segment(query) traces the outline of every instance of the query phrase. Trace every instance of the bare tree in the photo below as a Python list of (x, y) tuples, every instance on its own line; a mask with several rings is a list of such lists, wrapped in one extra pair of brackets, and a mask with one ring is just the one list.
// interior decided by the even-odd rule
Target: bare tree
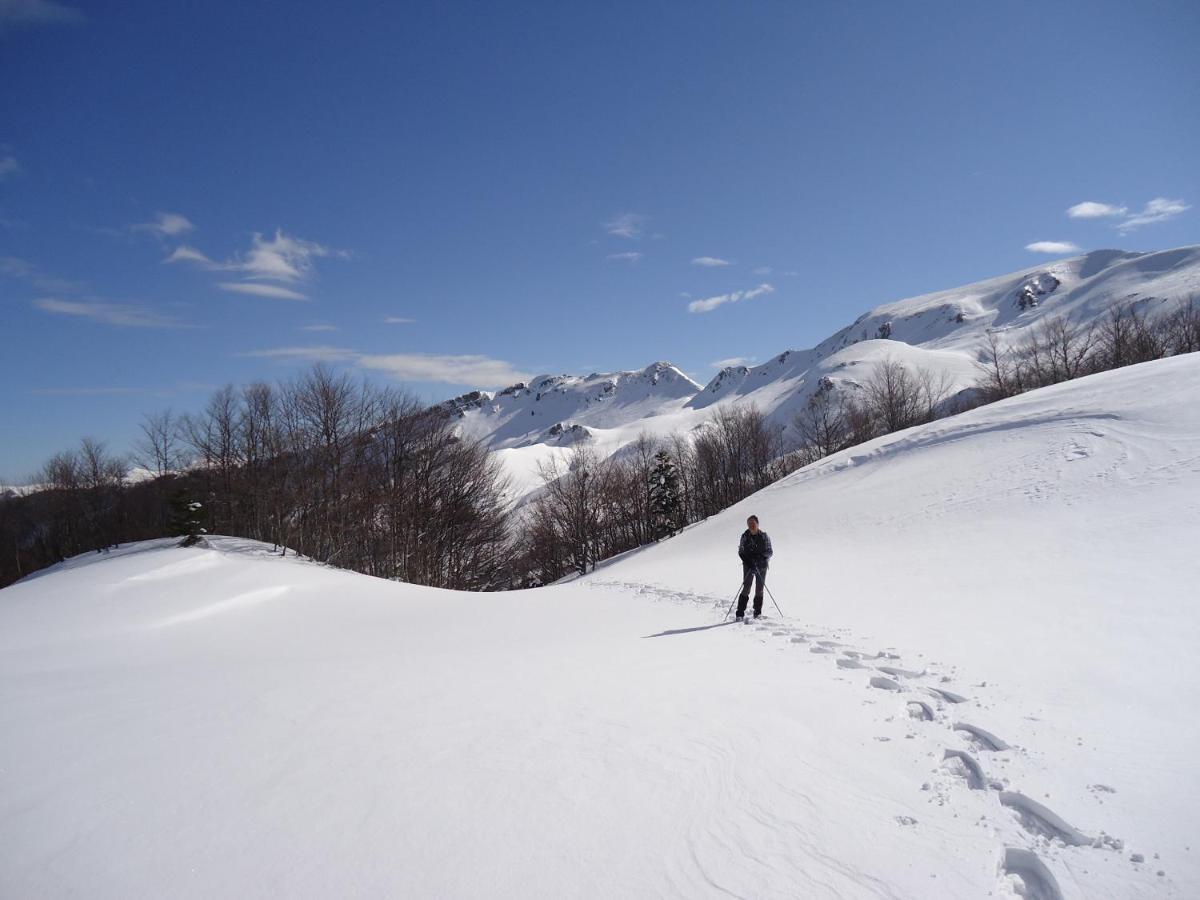
[(1200, 305), (1195, 298), (1190, 298), (1187, 304), (1181, 306), (1162, 320), (1159, 328), (1167, 353), (1174, 355), (1200, 351)]
[(1001, 344), (998, 334), (994, 329), (987, 329), (987, 346), (981, 366), (983, 374), (977, 386), (987, 402), (993, 402), (1019, 393), (1021, 389), (1017, 386), (1011, 349)]
[(920, 367), (915, 371), (923, 409), (923, 422), (930, 422), (945, 415), (948, 403), (955, 393), (953, 376), (947, 371)]
[(1047, 386), (1080, 377), (1090, 371), (1089, 357), (1095, 346), (1095, 333), (1093, 327), (1075, 328), (1062, 315), (1046, 319), (1034, 328), (1027, 343), (1022, 348), (1019, 364), (1023, 366), (1023, 379), (1033, 387)]
[(598, 561), (597, 544), (601, 532), (600, 499), (605, 488), (605, 474), (593, 449), (584, 443), (574, 446), (565, 468), (556, 458), (538, 468), (544, 484), (543, 493), (536, 503), (542, 507), (541, 513), (552, 526), (553, 537), (562, 543), (571, 570), (585, 575)]
[(793, 425), (799, 437), (801, 459), (806, 464), (841, 450), (846, 446), (850, 434), (846, 404), (831, 381), (824, 379), (810, 398), (804, 408), (793, 420)]
[(924, 420), (927, 406), (921, 382), (916, 375), (900, 362), (889, 358), (879, 364), (864, 385), (865, 401), (868, 409), (883, 433), (895, 432), (920, 423)]
[(178, 422), (170, 408), (156, 413), (145, 414), (140, 425), (141, 435), (134, 444), (133, 459), (141, 467), (157, 477), (161, 477), (175, 470), (179, 463), (180, 452)]

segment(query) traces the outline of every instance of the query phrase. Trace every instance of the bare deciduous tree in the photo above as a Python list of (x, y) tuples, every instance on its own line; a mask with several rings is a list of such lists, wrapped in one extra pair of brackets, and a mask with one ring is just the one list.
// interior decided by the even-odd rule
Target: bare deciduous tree
[(133, 454), (134, 461), (141, 467), (159, 478), (175, 470), (179, 463), (180, 450), (178, 422), (170, 408), (156, 413), (145, 414), (140, 425), (141, 436), (135, 442)]

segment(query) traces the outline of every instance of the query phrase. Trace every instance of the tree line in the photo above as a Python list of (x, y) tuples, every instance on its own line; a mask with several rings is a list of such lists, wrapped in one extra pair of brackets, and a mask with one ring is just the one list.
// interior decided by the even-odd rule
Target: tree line
[(130, 462), (107, 453), (102, 444), (86, 438), (77, 449), (57, 454), (39, 472), (37, 493), (0, 499), (0, 585), (77, 553), (104, 550), (116, 544), (186, 531), (180, 518), (195, 520), (195, 530), (253, 538), (323, 562), (373, 575), (446, 588), (487, 590), (508, 584), (505, 481), (496, 462), (480, 444), (460, 437), (443, 411), (421, 405), (401, 392), (360, 382), (319, 365), (295, 380), (275, 385), (255, 383), (238, 390), (230, 386), (217, 390), (200, 413), (178, 416), (168, 410), (145, 416), (133, 458), (148, 477), (130, 482)]
[(1034, 327), (1022, 341), (1014, 345), (1006, 345), (997, 332), (989, 331), (982, 376), (978, 385), (982, 402), (989, 402), (1099, 372), (1200, 350), (1200, 305), (1193, 299), (1171, 311), (1151, 318), (1147, 313), (1148, 301), (1114, 306), (1102, 320), (1081, 326), (1074, 326), (1061, 316), (1051, 317)]

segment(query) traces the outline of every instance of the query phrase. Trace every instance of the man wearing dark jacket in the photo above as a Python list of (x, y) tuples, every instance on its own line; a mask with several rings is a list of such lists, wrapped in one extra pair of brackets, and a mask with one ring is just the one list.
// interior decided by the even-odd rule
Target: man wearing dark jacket
[(743, 564), (743, 583), (737, 606), (736, 618), (740, 620), (744, 618), (752, 581), (756, 581), (753, 612), (755, 618), (760, 617), (762, 612), (764, 585), (769, 560), (773, 553), (772, 545), (768, 534), (760, 529), (757, 516), (751, 515), (747, 521), (747, 530), (743, 532), (739, 542), (738, 554)]

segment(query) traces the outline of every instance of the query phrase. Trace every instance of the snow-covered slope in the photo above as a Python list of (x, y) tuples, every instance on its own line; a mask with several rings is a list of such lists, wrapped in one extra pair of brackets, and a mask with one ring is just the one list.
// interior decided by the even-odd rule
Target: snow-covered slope
[[(759, 366), (725, 367), (702, 389), (668, 363), (656, 363), (644, 371), (590, 376), (541, 376), (529, 385), (517, 385), (499, 393), (475, 392), (446, 403), (461, 418), (464, 431), (503, 451), (499, 457), (513, 479), (518, 497), (539, 486), (537, 464), (562, 455), (577, 441), (589, 440), (603, 456), (617, 451), (641, 434), (658, 435), (689, 431), (702, 423), (722, 404), (754, 404), (784, 431), (785, 443), (796, 440), (792, 422), (824, 379), (836, 390), (852, 392), (866, 381), (879, 363), (891, 358), (944, 377), (950, 394), (971, 388), (978, 380), (989, 329), (997, 331), (1001, 341), (1015, 344), (1049, 316), (1061, 316), (1077, 326), (1100, 321), (1114, 305), (1134, 304), (1151, 318), (1192, 297), (1200, 301), (1200, 245), (1150, 253), (1101, 250), (961, 287), (884, 304), (870, 311), (811, 349), (785, 351)], [(730, 346), (730, 354), (744, 353), (747, 348)]]
[[(898, 898), (1013, 896), (1020, 877), (1028, 897), (1188, 897), (1200, 896), (1200, 849), (1194, 846), (1200, 788), (1194, 749), (1200, 741), (1200, 613), (1195, 602), (1200, 524), (1200, 354), (1095, 375), (872, 442), (804, 469), (723, 514), (569, 585), (496, 595), (468, 595), (395, 584), (270, 555), (250, 542), (215, 538), (212, 549), (181, 550), (159, 541), (70, 561), (0, 593), (0, 896), (875, 897)], [(789, 618), (753, 626), (720, 625), (739, 576), (734, 548), (745, 514), (759, 513), (777, 548), (768, 583)]]

